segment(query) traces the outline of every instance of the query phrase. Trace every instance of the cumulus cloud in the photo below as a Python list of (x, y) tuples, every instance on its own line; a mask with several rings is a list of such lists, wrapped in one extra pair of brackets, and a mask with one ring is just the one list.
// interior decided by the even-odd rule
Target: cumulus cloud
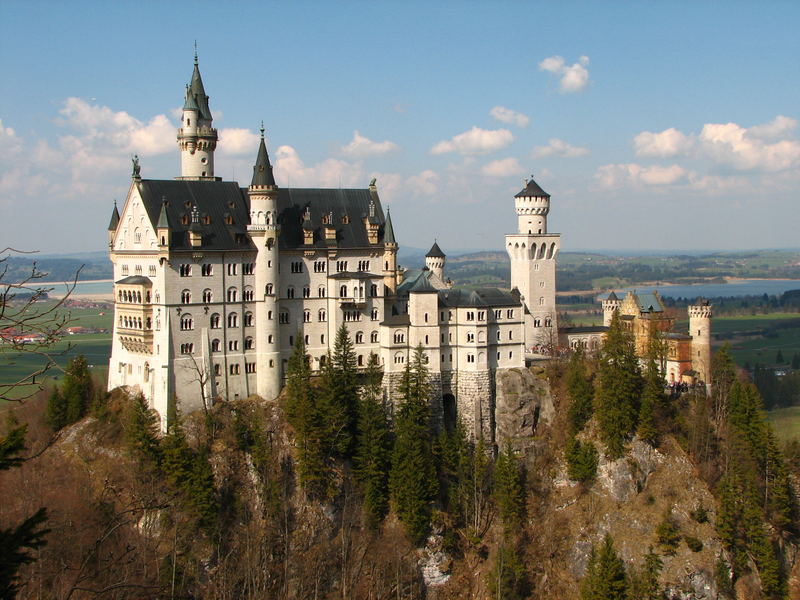
[(528, 126), (530, 123), (530, 118), (524, 114), (502, 106), (495, 106), (490, 111), (490, 116), (495, 119), (501, 122), (518, 126), (523, 128)]
[(355, 130), (351, 141), (346, 145), (341, 148), (341, 152), (347, 156), (359, 158), (385, 154), (398, 149), (398, 145), (389, 140), (378, 142), (373, 141), (366, 137), (361, 135), (358, 130)]
[(274, 166), (275, 175), (280, 184), (289, 187), (308, 187), (312, 186), (327, 187), (352, 187), (365, 185), (365, 178), (360, 165), (332, 158), (326, 159), (315, 165), (306, 166), (293, 146), (284, 145), (277, 148)]
[(435, 155), (455, 152), (464, 155), (476, 155), (489, 153), (506, 147), (514, 141), (514, 135), (507, 129), (487, 130), (474, 126), (469, 130), (459, 134), (448, 140), (443, 140), (434, 145), (430, 152)]
[(788, 135), (798, 126), (798, 120), (781, 115), (777, 115), (771, 122), (764, 124), (751, 127), (747, 130), (748, 136), (768, 141), (776, 140)]
[(438, 184), (439, 177), (437, 173), (429, 169), (421, 172), (417, 175), (409, 177), (407, 181), (407, 185), (412, 194), (430, 196), (436, 194), (438, 190)]
[(538, 65), (540, 70), (549, 72), (559, 77), (559, 88), (562, 93), (572, 93), (581, 91), (587, 86), (589, 79), (589, 72), (587, 68), (589, 63), (589, 58), (586, 56), (581, 56), (578, 61), (571, 65), (567, 65), (563, 57), (555, 55), (542, 60)]
[(778, 128), (771, 124), (755, 127), (757, 135), (735, 123), (704, 125), (698, 137), (704, 155), (719, 163), (741, 170), (761, 170), (771, 172), (784, 170), (800, 166), (800, 141), (788, 139), (767, 143), (759, 137), (766, 132), (773, 136)]
[(483, 166), (481, 170), (482, 174), (493, 177), (505, 177), (513, 175), (518, 175), (523, 174), (524, 170), (517, 159), (512, 157), (493, 161)]
[(20, 139), (13, 128), (4, 126), (2, 119), (0, 119), (0, 158), (9, 159), (19, 154), (22, 149), (22, 143)]
[(251, 155), (255, 159), (259, 144), (260, 139), (260, 135), (245, 128), (225, 128), (218, 131), (219, 141), (217, 148), (219, 153), (229, 155)]
[(558, 138), (551, 138), (546, 146), (536, 146), (532, 154), (533, 158), (538, 158), (552, 156), (557, 156), (565, 158), (573, 158), (585, 155), (589, 153), (588, 149), (584, 147), (578, 147), (572, 146), (566, 142)]
[(637, 156), (662, 157), (670, 157), (685, 154), (693, 145), (693, 141), (687, 136), (675, 128), (670, 128), (658, 133), (646, 131), (639, 134), (634, 138), (634, 147)]
[(679, 165), (661, 166), (644, 166), (633, 163), (625, 164), (612, 164), (599, 167), (595, 175), (601, 186), (608, 188), (614, 188), (629, 185), (662, 186), (676, 183), (687, 176), (686, 170)]

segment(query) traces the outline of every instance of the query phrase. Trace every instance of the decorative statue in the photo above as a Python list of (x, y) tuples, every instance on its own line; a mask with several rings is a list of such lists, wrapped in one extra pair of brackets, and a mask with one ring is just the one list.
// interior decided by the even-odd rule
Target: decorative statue
[(134, 155), (132, 159), (132, 176), (135, 178), (140, 178), (140, 167), (138, 155)]

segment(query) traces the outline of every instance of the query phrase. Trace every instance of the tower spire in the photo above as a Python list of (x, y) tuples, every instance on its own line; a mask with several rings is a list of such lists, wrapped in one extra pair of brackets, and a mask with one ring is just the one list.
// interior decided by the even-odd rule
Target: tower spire
[(266, 146), (264, 134), (264, 126), (262, 121), (260, 130), (261, 134), (258, 152), (251, 183), (251, 187), (258, 186), (276, 186), (272, 166), (270, 162)]
[(199, 69), (197, 49), (195, 41), (194, 65), (190, 83), (186, 86), (181, 127), (178, 130), (178, 142), (181, 152), (181, 175), (179, 179), (208, 180), (214, 180), (214, 152), (218, 139), (217, 131), (212, 126), (213, 119)]

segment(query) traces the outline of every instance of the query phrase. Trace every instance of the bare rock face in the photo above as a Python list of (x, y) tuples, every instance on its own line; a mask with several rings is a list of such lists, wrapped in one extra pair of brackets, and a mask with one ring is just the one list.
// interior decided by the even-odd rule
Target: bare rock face
[(449, 555), (444, 552), (442, 547), (443, 537), (437, 533), (433, 533), (428, 538), (425, 546), (419, 550), (419, 559), (418, 564), (420, 568), (423, 580), (427, 587), (434, 587), (444, 585), (450, 578), (450, 573), (452, 566), (452, 560)]
[(610, 461), (602, 455), (598, 465), (597, 481), (616, 502), (623, 502), (629, 500), (645, 488), (648, 476), (652, 473), (663, 460), (663, 456), (648, 444), (636, 439), (631, 445), (629, 455), (616, 460)]
[(554, 415), (554, 407), (548, 382), (542, 369), (498, 369), (496, 377), (495, 422), (496, 439), (499, 444), (509, 441), (520, 449), (529, 444), (539, 428), (552, 422)]

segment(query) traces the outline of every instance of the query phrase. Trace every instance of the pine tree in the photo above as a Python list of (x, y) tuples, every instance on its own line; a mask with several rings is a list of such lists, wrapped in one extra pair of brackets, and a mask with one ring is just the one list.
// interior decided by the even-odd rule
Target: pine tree
[(378, 357), (372, 352), (369, 359), (365, 383), (359, 399), (358, 409), (357, 432), (354, 461), (355, 474), (362, 486), (364, 497), (364, 508), (370, 525), (374, 527), (381, 521), (388, 511), (388, 477), (390, 461), (390, 432), (385, 410), (382, 404), (381, 385), (382, 375), (378, 362)]
[(337, 451), (344, 456), (349, 456), (352, 451), (353, 440), (355, 435), (358, 410), (358, 391), (357, 358), (347, 327), (344, 322), (337, 331), (332, 358), (337, 376), (337, 382), (335, 398), (336, 405), (343, 418), (343, 435), (337, 437)]
[(498, 456), (495, 464), (493, 496), (506, 532), (510, 532), (522, 526), (526, 511), (526, 502), (522, 467), (509, 444)]
[(625, 329), (617, 311), (615, 310), (602, 348), (596, 383), (595, 404), (595, 413), (599, 422), (600, 436), (606, 449), (606, 454), (611, 458), (618, 458), (623, 455), (625, 441), (636, 429), (642, 383), (632, 335)]
[(786, 362), (783, 355), (782, 350), (779, 349), (776, 354), (776, 356), (775, 361), (777, 365), (783, 364)]
[(392, 499), (399, 518), (405, 525), (409, 536), (414, 543), (422, 543), (427, 535), (431, 513), (431, 503), (437, 495), (438, 487), (433, 449), (431, 419), (429, 404), (430, 387), (422, 348), (418, 347), (411, 362), (406, 366), (400, 388), (402, 403), (397, 413), (395, 427), (395, 436), (389, 485)]
[(665, 554), (670, 555), (674, 555), (681, 539), (680, 533), (677, 525), (672, 515), (671, 510), (668, 509), (656, 529), (656, 534), (658, 542)]
[(93, 392), (91, 377), (86, 359), (83, 355), (78, 355), (69, 361), (65, 369), (62, 387), (62, 393), (66, 406), (66, 420), (67, 424), (75, 423), (85, 415), (90, 406)]
[(45, 412), (45, 423), (55, 432), (59, 431), (68, 424), (67, 419), (67, 408), (65, 399), (58, 386), (54, 386), (51, 391), (48, 400)]
[(648, 361), (639, 413), (637, 432), (638, 437), (652, 446), (657, 448), (658, 442), (658, 429), (656, 423), (656, 412), (663, 401), (663, 380), (658, 370), (655, 360), (651, 357)]
[(524, 565), (518, 547), (514, 542), (506, 540), (500, 546), (497, 551), (492, 569), (489, 575), (489, 588), (493, 598), (505, 600), (519, 600), (528, 597), (528, 583)]
[(582, 442), (573, 436), (568, 439), (565, 454), (568, 475), (570, 479), (584, 483), (592, 482), (596, 475), (599, 457), (595, 445), (590, 441)]
[(623, 562), (616, 553), (611, 536), (607, 533), (598, 552), (593, 545), (584, 579), (581, 583), (581, 600), (626, 600), (628, 592), (628, 582)]
[(137, 394), (131, 400), (126, 410), (125, 429), (125, 436), (128, 446), (135, 457), (142, 461), (146, 461), (153, 465), (157, 465), (160, 457), (158, 434), (158, 418), (155, 412), (148, 408), (147, 402), (142, 394)]
[(663, 600), (663, 594), (659, 585), (658, 580), (660, 574), (663, 567), (663, 563), (661, 559), (653, 550), (652, 545), (645, 556), (641, 568), (634, 573), (630, 579), (630, 596), (631, 600)]
[(729, 350), (728, 344), (725, 344), (713, 355), (711, 367), (711, 390), (713, 402), (712, 404), (713, 410), (712, 416), (716, 425), (717, 431), (720, 431), (726, 421), (728, 412), (728, 397), (732, 386), (736, 380), (736, 371), (735, 364)]
[(568, 411), (569, 432), (574, 435), (580, 431), (592, 416), (593, 387), (588, 375), (586, 365), (586, 356), (580, 347), (571, 355), (565, 378), (570, 400), (570, 405)]

